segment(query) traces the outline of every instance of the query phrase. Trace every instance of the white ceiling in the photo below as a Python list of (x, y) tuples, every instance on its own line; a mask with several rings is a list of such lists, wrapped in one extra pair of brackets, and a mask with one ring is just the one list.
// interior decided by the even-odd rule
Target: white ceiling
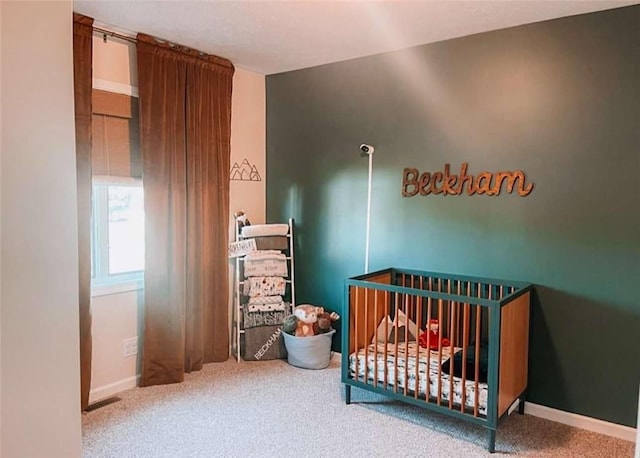
[(356, 1), (214, 1), (204, 2), (182, 1), (101, 1), (81, 0), (74, 2), (74, 10), (91, 17), (115, 30), (145, 33), (206, 52), (228, 58), (238, 67), (264, 74), (271, 74), (319, 65), (507, 27), (634, 4), (639, 1), (620, 0), (580, 1), (555, 0), (551, 1), (394, 1), (378, 2)]

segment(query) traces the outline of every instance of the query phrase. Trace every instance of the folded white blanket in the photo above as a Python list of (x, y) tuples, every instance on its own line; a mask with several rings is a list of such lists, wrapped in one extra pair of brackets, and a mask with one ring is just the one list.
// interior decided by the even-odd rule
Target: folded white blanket
[(289, 231), (289, 224), (263, 224), (261, 225), (255, 225), (243, 226), (241, 236), (246, 237), (271, 236), (280, 236), (287, 235)]
[(244, 295), (252, 297), (271, 296), (283, 295), (285, 292), (286, 283), (284, 278), (280, 277), (271, 277), (259, 276), (257, 277), (251, 277), (244, 281), (243, 290)]
[(283, 254), (279, 256), (271, 258), (259, 257), (245, 257), (244, 268), (244, 272), (245, 278), (262, 276), (265, 277), (288, 277), (288, 268), (286, 258)]

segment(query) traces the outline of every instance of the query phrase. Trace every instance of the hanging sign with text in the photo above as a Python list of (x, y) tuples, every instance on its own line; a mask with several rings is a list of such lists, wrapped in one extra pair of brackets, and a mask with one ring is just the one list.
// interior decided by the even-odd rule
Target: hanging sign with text
[(403, 172), (402, 187), (402, 197), (412, 197), (419, 194), (423, 196), (432, 194), (453, 195), (459, 195), (465, 193), (472, 195), (476, 194), (481, 195), (498, 196), (505, 187), (508, 193), (512, 193), (515, 189), (519, 195), (523, 197), (528, 195), (533, 191), (534, 183), (527, 183), (525, 173), (521, 171), (482, 172), (475, 176), (467, 174), (468, 163), (462, 163), (459, 174), (450, 174), (450, 164), (445, 164), (444, 171), (430, 172), (420, 172), (415, 168), (405, 168)]
[(254, 238), (229, 243), (228, 254), (229, 258), (233, 258), (247, 255), (249, 253), (257, 250), (257, 246)]

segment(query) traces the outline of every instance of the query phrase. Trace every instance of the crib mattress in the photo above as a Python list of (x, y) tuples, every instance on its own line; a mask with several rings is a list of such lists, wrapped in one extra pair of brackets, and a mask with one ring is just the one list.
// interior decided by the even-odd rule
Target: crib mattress
[[(448, 405), (451, 394), (450, 378), (453, 378), (453, 403), (459, 407), (462, 402), (463, 388), (466, 392), (465, 405), (466, 409), (474, 409), (476, 395), (475, 382), (450, 375), (440, 370), (440, 365), (451, 357), (450, 347), (442, 348), (442, 362), (438, 363), (438, 351), (430, 351), (430, 358), (426, 357), (429, 352), (425, 348), (420, 348), (418, 367), (418, 383), (416, 383), (416, 357), (418, 344), (414, 342), (408, 342), (408, 353), (404, 342), (398, 344), (397, 360), (395, 354), (396, 344), (387, 343), (387, 353), (385, 361), (385, 344), (380, 342), (368, 346), (366, 357), (364, 348), (359, 350), (357, 356), (353, 352), (349, 357), (349, 367), (351, 377), (355, 378), (356, 360), (358, 361), (358, 379), (363, 382), (364, 378), (365, 359), (367, 363), (367, 371), (366, 378), (369, 383), (377, 381), (380, 388), (393, 389), (396, 378), (396, 362), (397, 364), (397, 382), (398, 392), (404, 392), (405, 386), (410, 393), (415, 393), (417, 387), (419, 396), (424, 399), (427, 392), (427, 379), (429, 383), (428, 393), (431, 400), (438, 399), (438, 375), (441, 371), (440, 399), (443, 405)], [(486, 416), (488, 395), (488, 387), (486, 383), (478, 383), (479, 402), (479, 413)], [(377, 374), (375, 364), (376, 358), (375, 348), (377, 347)], [(386, 369), (387, 386), (383, 387)], [(463, 349), (454, 347), (453, 354)], [(427, 369), (429, 365), (429, 380), (427, 377)], [(407, 369), (407, 373), (405, 378), (405, 365)]]

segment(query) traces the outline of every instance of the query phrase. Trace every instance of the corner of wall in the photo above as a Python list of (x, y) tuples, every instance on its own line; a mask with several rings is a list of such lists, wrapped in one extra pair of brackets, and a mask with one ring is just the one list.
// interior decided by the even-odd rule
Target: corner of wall
[(253, 223), (264, 223), (266, 216), (266, 111), (265, 76), (263, 75), (236, 68), (233, 81), (231, 133), (231, 151), (230, 216), (236, 211), (243, 209)]
[[(253, 224), (266, 222), (266, 108), (265, 75), (260, 74), (237, 68), (236, 67), (233, 80), (231, 132), (231, 169), (229, 217), (229, 240), (234, 240), (235, 234), (235, 226), (233, 214), (240, 210), (244, 211)], [(234, 263), (230, 263), (229, 272), (229, 310), (232, 310), (233, 300)], [(232, 321), (232, 315), (230, 312), (228, 325), (231, 333)]]

